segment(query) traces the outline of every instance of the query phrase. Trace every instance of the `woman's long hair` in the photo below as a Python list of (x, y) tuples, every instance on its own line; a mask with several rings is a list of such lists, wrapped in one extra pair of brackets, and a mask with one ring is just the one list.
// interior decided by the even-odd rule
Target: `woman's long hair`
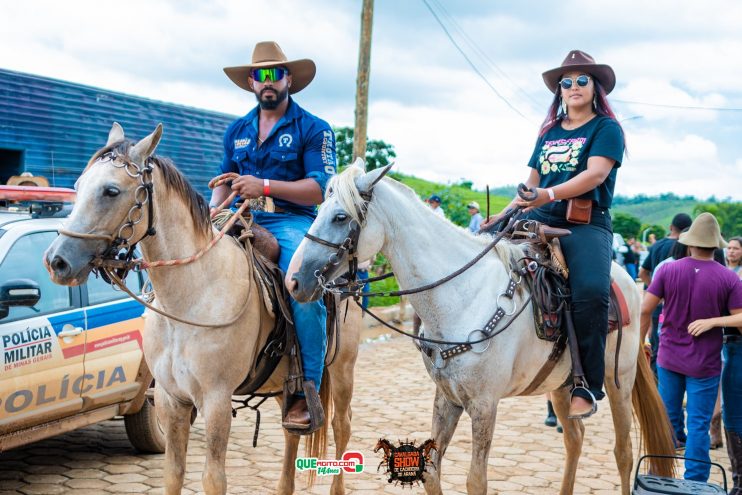
[[(541, 128), (539, 135), (540, 138), (549, 130), (564, 119), (566, 115), (562, 109), (561, 88), (558, 86), (553, 99)], [(606, 116), (618, 121), (608, 101), (606, 92), (601, 84), (592, 74), (591, 78), (594, 84), (595, 95), (594, 104), (594, 111), (599, 116)]]

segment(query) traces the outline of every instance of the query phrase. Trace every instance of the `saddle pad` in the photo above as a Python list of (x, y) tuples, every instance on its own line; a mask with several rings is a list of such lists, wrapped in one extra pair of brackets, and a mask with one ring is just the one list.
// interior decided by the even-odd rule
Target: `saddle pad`
[(619, 285), (612, 278), (611, 282), (609, 310), (609, 332), (617, 330), (618, 322), (618, 313), (620, 310), (621, 321), (624, 326), (629, 325), (631, 321), (629, 309), (624, 295)]

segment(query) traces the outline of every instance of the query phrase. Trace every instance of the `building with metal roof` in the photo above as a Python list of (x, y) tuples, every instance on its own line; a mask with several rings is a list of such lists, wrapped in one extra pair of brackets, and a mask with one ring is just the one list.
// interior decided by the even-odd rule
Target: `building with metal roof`
[(59, 187), (72, 187), (93, 153), (105, 144), (113, 121), (117, 121), (122, 125), (129, 137), (140, 139), (153, 131), (158, 122), (164, 125), (163, 137), (157, 149), (157, 154), (169, 157), (202, 194), (207, 194), (207, 181), (215, 175), (222, 158), (224, 132), (235, 116), (174, 104), (34, 75), (0, 69), (0, 184), (4, 184), (12, 176), (17, 176), (24, 172), (45, 176), (51, 185)]

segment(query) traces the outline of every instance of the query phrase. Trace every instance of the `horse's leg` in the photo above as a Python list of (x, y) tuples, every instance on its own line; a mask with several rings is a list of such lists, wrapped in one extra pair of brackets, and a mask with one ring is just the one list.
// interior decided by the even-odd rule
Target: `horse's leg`
[(281, 476), (276, 491), (277, 495), (289, 495), (294, 493), (295, 483), (295, 467), (299, 443), (301, 438), (300, 436), (289, 433), (286, 429), (282, 428), (285, 440), (284, 455), (281, 471)]
[[(335, 458), (340, 459), (348, 444), (351, 433), (351, 421), (352, 417), (351, 402), (353, 392), (354, 380), (353, 373), (358, 350), (357, 342), (351, 348), (339, 355), (337, 361), (328, 369), (332, 376), (331, 383), (334, 408), (332, 423), (333, 433), (336, 450)], [(342, 469), (339, 475), (333, 477), (330, 493), (332, 495), (341, 495), (345, 493), (344, 486), (344, 472)]]
[(609, 399), (615, 432), (615, 441), (614, 454), (621, 480), (621, 495), (630, 495), (630, 479), (633, 463), (632, 443), (630, 434), (632, 423), (632, 405), (631, 396), (632, 392), (630, 385), (633, 380), (629, 381), (625, 377), (621, 377), (622, 389), (616, 388), (614, 381), (611, 377), (607, 377), (605, 384), (606, 391)]
[(186, 463), (186, 455), (190, 426), (190, 418), (193, 407), (177, 401), (167, 394), (160, 386), (156, 386), (155, 393), (156, 414), (165, 434), (166, 446), (164, 471), (165, 491), (166, 495), (180, 495), (183, 485)]
[(203, 404), (201, 412), (204, 418), (206, 431), (206, 464), (202, 478), (202, 482), (206, 495), (225, 495), (227, 487), (227, 482), (225, 470), (225, 461), (232, 419), (231, 396), (230, 392), (215, 391), (203, 397)]
[(584, 426), (581, 420), (573, 420), (567, 419), (570, 403), (569, 389), (563, 388), (551, 392), (552, 403), (558, 418), (563, 428), (563, 437), (566, 453), (563, 477), (560, 491), (560, 495), (571, 495), (573, 492), (577, 467), (582, 448), (584, 433)]
[(472, 403), (466, 409), (472, 420), (472, 455), (469, 473), (467, 477), (467, 494), (472, 495), (485, 495), (487, 491), (487, 467), (497, 413), (498, 401), (489, 398)]
[(447, 400), (439, 388), (436, 388), (434, 403), (432, 430), (432, 435), (436, 445), (436, 451), (434, 454), (434, 468), (426, 471), (424, 487), (427, 495), (441, 495), (442, 493), (440, 482), (442, 463), (442, 459), (454, 433), (460, 417), (464, 408), (455, 405)]

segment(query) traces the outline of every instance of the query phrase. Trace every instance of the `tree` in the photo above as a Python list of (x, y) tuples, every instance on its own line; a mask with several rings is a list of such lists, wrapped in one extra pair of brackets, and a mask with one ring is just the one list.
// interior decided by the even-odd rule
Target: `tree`
[(704, 212), (712, 213), (716, 218), (719, 223), (721, 229), (722, 235), (726, 238), (742, 234), (742, 202), (719, 202), (717, 203), (699, 203), (694, 209), (694, 214), (697, 215)]
[(653, 224), (642, 224), (640, 230), (642, 243), (643, 242), (648, 239), (649, 234), (654, 234), (656, 239), (658, 240), (666, 236), (667, 232), (665, 228), (659, 225)]
[(633, 237), (637, 237), (640, 233), (641, 223), (640, 219), (630, 214), (619, 212), (613, 214), (612, 223), (614, 232), (619, 233), (626, 239)]
[[(397, 156), (393, 145), (387, 143), (382, 140), (369, 140), (367, 143), (366, 156), (366, 170), (369, 171), (392, 163), (392, 159)], [(343, 169), (352, 163), (353, 149), (354, 129), (347, 127), (339, 127), (334, 129), (336, 140), (336, 150), (339, 169)]]

